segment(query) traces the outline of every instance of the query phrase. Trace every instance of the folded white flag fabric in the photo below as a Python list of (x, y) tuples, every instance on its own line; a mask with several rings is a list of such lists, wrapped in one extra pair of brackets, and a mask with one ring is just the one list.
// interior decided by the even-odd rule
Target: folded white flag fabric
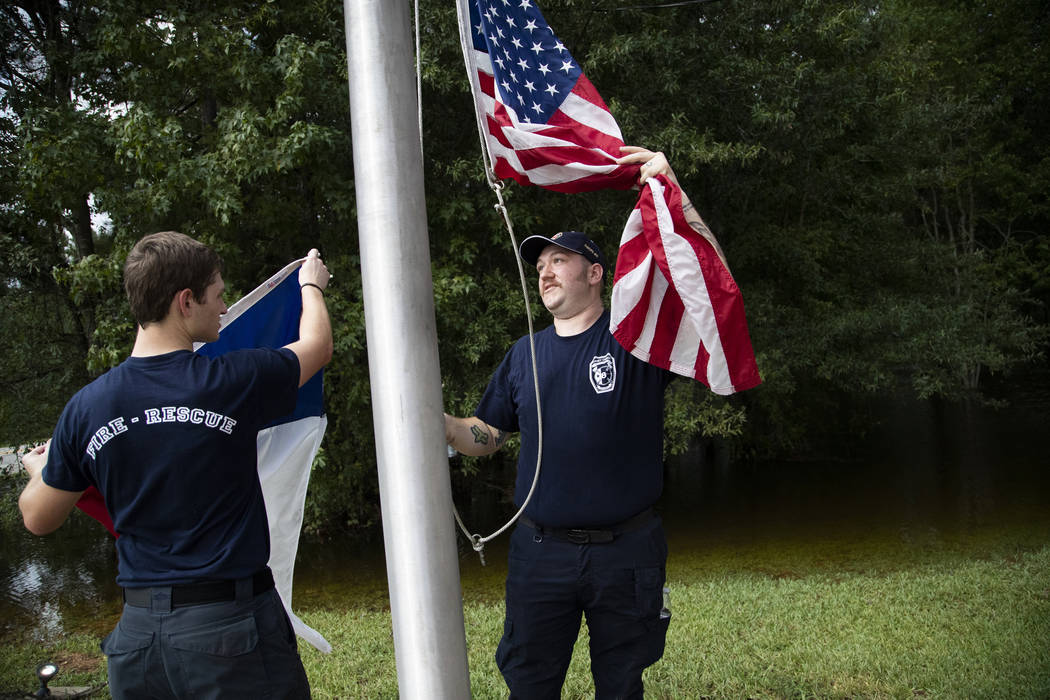
[[(257, 440), (259, 474), (268, 517), (271, 553), (269, 565), (273, 572), (276, 586), (297, 634), (320, 651), (328, 653), (332, 648), (322, 635), (302, 622), (292, 611), (292, 582), (310, 470), (327, 425), (323, 404), (323, 373), (319, 372), (300, 389), (295, 411), (259, 432)], [(297, 271), (303, 259), (290, 264), (232, 306), (223, 318), (219, 340), (197, 347), (197, 351), (214, 357), (230, 350), (254, 347), (281, 347), (297, 339), (302, 304)]]

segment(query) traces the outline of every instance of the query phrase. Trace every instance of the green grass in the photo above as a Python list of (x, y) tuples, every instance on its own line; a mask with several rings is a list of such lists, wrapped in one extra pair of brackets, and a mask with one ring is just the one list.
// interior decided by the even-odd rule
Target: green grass
[[(894, 548), (843, 551), (828, 559), (828, 547), (793, 550), (788, 541), (770, 549), (726, 545), (688, 554), (673, 554), (669, 567), (673, 616), (664, 658), (645, 673), (647, 698), (873, 698), (1044, 699), (1050, 697), (1050, 547), (924, 541)], [(322, 632), (335, 648), (329, 656), (300, 644), (315, 698), (396, 698), (396, 670), (389, 611), (357, 607), (348, 599), (344, 608), (298, 610), (305, 622)], [(492, 657), (502, 629), (502, 604), (495, 596), (469, 597), (464, 606), (472, 693), (475, 698), (502, 698), (507, 692)], [(26, 669), (47, 658), (95, 658), (96, 669), (78, 674), (62, 672), (58, 685), (88, 685), (105, 677), (96, 636), (72, 635), (42, 647), (27, 641), (5, 643), (0, 651), (0, 693), (29, 685), (13, 669)], [(584, 628), (565, 685), (564, 698), (593, 697)]]

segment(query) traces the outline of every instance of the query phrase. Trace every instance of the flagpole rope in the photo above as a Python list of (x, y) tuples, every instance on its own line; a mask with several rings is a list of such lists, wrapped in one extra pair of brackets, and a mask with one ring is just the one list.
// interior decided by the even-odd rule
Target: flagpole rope
[(422, 109), (421, 55), (420, 31), (419, 12), (419, 0), (415, 0), (414, 5), (414, 19), (415, 23), (414, 30), (415, 39), (417, 90), (417, 117), (421, 158), (422, 160), (424, 155), (423, 144)]
[[(522, 515), (534, 493), (539, 479), (543, 445), (543, 426), (534, 337), (533, 321), (529, 301), (527, 284), (520, 256), (515, 254), (526, 312), (536, 406), (537, 420), (537, 459), (534, 475), (530, 489), (520, 508), (507, 523), (487, 537), (483, 537), (478, 534), (470, 534), (453, 503), (454, 515), (463, 533), (471, 542), (474, 549), (478, 553), (483, 565), (485, 563), (483, 550), (486, 543), (499, 536), (513, 525)], [(511, 240), (513, 250), (517, 252), (517, 243), (509, 213), (502, 198), (503, 182), (495, 181), (491, 183), (498, 202), (494, 207), (501, 213)]]
[[(536, 404), (537, 426), (537, 457), (532, 484), (521, 506), (505, 525), (486, 537), (470, 532), (464, 524), (454, 504), (453, 511), (456, 522), (479, 556), (481, 563), (485, 566), (484, 545), (510, 528), (522, 515), (534, 494), (540, 474), (543, 450), (543, 427), (540, 391), (536, 357), (533, 322), (527, 284), (521, 259), (517, 252), (518, 246), (510, 216), (502, 196), (503, 182), (496, 178), (486, 140), (484, 119), (475, 106), (475, 114), (486, 180), (496, 196), (497, 202), (495, 209), (501, 214), (510, 239), (521, 285), (527, 320), (529, 344)], [(473, 60), (470, 39), (464, 27), (469, 27), (469, 21), (464, 21), (463, 0), (457, 0), (457, 12), (460, 37), (474, 104), (478, 105), (477, 94), (479, 88), (476, 67)], [(469, 10), (465, 13), (469, 20)]]

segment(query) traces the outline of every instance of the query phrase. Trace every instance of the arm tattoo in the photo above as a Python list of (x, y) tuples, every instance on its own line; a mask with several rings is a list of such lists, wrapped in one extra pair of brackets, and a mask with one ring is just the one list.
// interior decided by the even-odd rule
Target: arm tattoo
[(695, 208), (692, 202), (690, 201), (683, 205), (683, 213)]
[(509, 435), (508, 433), (498, 428), (495, 443), (498, 448), (508, 439)]
[(489, 438), (489, 432), (478, 425), (473, 425), (469, 428), (474, 436), (474, 442), (477, 444), (487, 445)]
[(711, 237), (712, 235), (709, 229), (703, 222), (699, 220), (693, 221), (688, 221), (689, 226), (697, 232), (706, 238)]

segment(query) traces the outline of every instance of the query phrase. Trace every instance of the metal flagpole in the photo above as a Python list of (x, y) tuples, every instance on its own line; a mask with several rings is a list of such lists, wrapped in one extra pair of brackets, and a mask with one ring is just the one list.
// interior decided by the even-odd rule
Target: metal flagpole
[(408, 3), (396, 0), (344, 0), (356, 195), (372, 402), (388, 577), (399, 688), (401, 698), (470, 698), (470, 691), (461, 594), (446, 449), (423, 180)]

